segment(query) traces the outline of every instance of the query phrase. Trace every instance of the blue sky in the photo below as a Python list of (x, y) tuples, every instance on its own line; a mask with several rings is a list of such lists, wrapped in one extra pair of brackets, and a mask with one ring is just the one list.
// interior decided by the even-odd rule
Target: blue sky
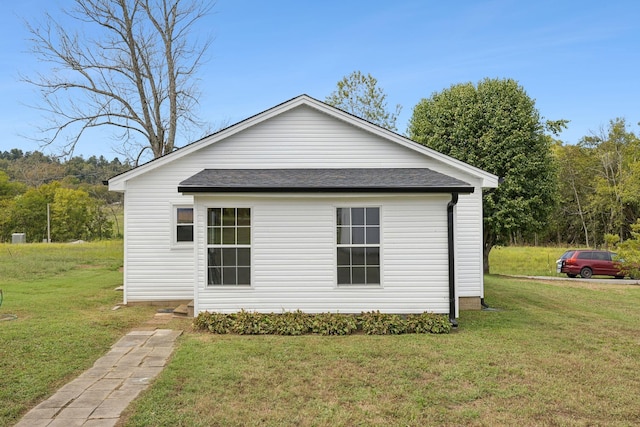
[[(569, 128), (560, 135), (561, 140), (573, 144), (586, 135), (597, 133), (616, 117), (624, 117), (635, 133), (640, 119), (640, 4), (637, 0), (585, 1), (460, 0), (448, 2), (427, 0), (404, 1), (350, 0), (333, 1), (275, 0), (270, 1), (218, 0), (212, 14), (201, 23), (202, 32), (210, 31), (215, 39), (208, 53), (208, 60), (199, 73), (202, 95), (198, 114), (214, 128), (239, 121), (303, 93), (322, 100), (334, 90), (338, 80), (356, 70), (373, 75), (387, 95), (390, 110), (399, 103), (403, 108), (397, 124), (399, 132), (404, 133), (415, 105), (422, 99), (458, 83), (479, 81), (485, 78), (513, 78), (522, 85), (546, 119), (570, 119)], [(22, 21), (41, 19), (45, 10), (53, 13), (72, 4), (72, 0), (22, 0), (4, 6), (0, 21), (1, 64), (0, 69), (0, 150), (16, 148), (32, 152), (40, 147), (25, 136), (37, 136), (35, 128), (46, 124), (41, 113), (24, 105), (37, 102), (33, 89), (19, 80), (18, 75), (42, 67), (28, 52), (27, 32)], [(116, 157), (107, 127), (80, 142), (75, 154)]]

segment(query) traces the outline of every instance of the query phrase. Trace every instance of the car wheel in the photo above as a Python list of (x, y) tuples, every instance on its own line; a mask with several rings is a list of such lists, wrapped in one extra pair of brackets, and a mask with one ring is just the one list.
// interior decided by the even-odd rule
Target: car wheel
[(580, 274), (582, 278), (588, 279), (592, 277), (593, 273), (593, 272), (590, 267), (585, 267), (581, 269)]
[(567, 272), (567, 276), (570, 278), (576, 278), (577, 276), (576, 274), (568, 273)]

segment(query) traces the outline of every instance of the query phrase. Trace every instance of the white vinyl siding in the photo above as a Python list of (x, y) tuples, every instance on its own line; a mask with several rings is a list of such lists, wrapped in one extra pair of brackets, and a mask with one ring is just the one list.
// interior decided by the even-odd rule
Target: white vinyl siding
[(457, 275), (456, 286), (458, 297), (484, 297), (483, 276), (483, 261), (482, 257), (483, 245), (482, 193), (478, 189), (475, 193), (468, 195), (461, 195), (456, 207), (455, 240), (456, 257), (455, 264)]
[[(194, 243), (183, 244), (178, 247), (175, 243), (175, 203), (167, 202), (167, 198), (142, 188), (130, 188), (125, 194), (125, 265), (124, 274), (125, 302), (176, 300), (188, 300), (193, 298), (194, 273), (193, 269)], [(192, 197), (181, 196), (176, 193), (174, 201), (192, 205)]]
[[(198, 280), (197, 311), (235, 312), (242, 309), (269, 312), (300, 309), (309, 312), (332, 312), (355, 313), (370, 310), (400, 313), (417, 313), (425, 311), (448, 313), (448, 287), (446, 207), (449, 195), (423, 195), (403, 198), (381, 194), (364, 198), (353, 193), (340, 196), (330, 195), (302, 196), (222, 197), (196, 196), (197, 221), (205, 220), (207, 207), (223, 205), (251, 205), (253, 234), (252, 247), (252, 288), (232, 289), (225, 287), (206, 286), (206, 262), (203, 250), (198, 249)], [(360, 206), (378, 203), (381, 207), (381, 230), (382, 286), (336, 286), (336, 257), (335, 212), (336, 206), (343, 206), (347, 199)], [(205, 238), (203, 228), (198, 228), (197, 242), (204, 244)]]

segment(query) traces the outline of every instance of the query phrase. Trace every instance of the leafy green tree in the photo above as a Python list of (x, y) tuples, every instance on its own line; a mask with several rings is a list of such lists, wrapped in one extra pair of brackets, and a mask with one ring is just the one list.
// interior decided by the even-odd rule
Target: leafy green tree
[(559, 244), (584, 244), (589, 248), (594, 241), (595, 227), (594, 212), (590, 202), (594, 192), (593, 183), (594, 172), (598, 166), (598, 162), (591, 149), (580, 145), (563, 145), (559, 143), (553, 146), (554, 156), (557, 168), (558, 195), (559, 199), (549, 222), (549, 238)]
[(9, 241), (12, 233), (25, 233), (28, 242), (40, 242), (48, 237), (47, 228), (47, 205), (49, 205), (52, 241), (66, 241), (78, 239), (90, 240), (108, 238), (113, 236), (113, 222), (108, 219), (104, 201), (90, 196), (86, 191), (62, 187), (61, 183), (57, 181), (49, 184), (44, 184), (36, 188), (30, 188), (26, 192), (11, 199), (0, 200), (0, 241)]
[(14, 198), (28, 190), (24, 184), (18, 182), (14, 182), (10, 180), (8, 175), (4, 171), (0, 170), (0, 241), (8, 241), (13, 232), (20, 232), (15, 230), (14, 223), (14, 219), (12, 214), (15, 205)]
[(89, 234), (88, 235), (88, 239), (93, 240), (100, 239), (108, 239), (114, 237), (114, 223), (108, 218), (108, 214), (105, 206), (103, 202), (92, 198), (92, 204), (90, 207), (90, 221), (88, 225)]
[(610, 244), (615, 235), (620, 242), (630, 237), (632, 225), (640, 215), (640, 141), (634, 133), (630, 131), (624, 119), (610, 120), (609, 126), (598, 133), (585, 137), (576, 145), (555, 145), (554, 150), (558, 170), (559, 204), (554, 212), (551, 225), (559, 243), (584, 244), (590, 248)]
[(0, 170), (0, 199), (4, 199), (11, 198), (26, 191), (27, 187), (23, 184), (18, 182), (14, 182), (10, 180), (8, 175), (4, 171)]
[(630, 225), (630, 231), (631, 237), (617, 246), (617, 253), (618, 259), (622, 262), (625, 272), (635, 278), (640, 278), (640, 218), (636, 222)]
[(51, 224), (52, 240), (57, 241), (65, 241), (81, 239), (88, 239), (89, 233), (88, 225), (90, 220), (90, 211), (91, 201), (88, 193), (81, 190), (75, 190), (67, 188), (59, 188), (55, 193), (54, 202), (51, 206)]
[(396, 105), (394, 112), (387, 111), (386, 95), (382, 89), (377, 86), (378, 82), (374, 77), (369, 74), (365, 75), (359, 71), (355, 71), (337, 82), (337, 89), (328, 96), (325, 100), (326, 103), (355, 115), (368, 121), (390, 130), (396, 131), (396, 121), (401, 109), (400, 104)]
[(410, 138), (434, 149), (499, 176), (504, 180), (498, 188), (484, 192), (484, 271), (489, 273), (489, 253), (494, 245), (509, 242), (510, 238), (516, 235), (528, 236), (543, 229), (556, 200), (556, 180), (551, 148), (552, 138), (544, 134), (546, 129), (556, 133), (566, 125), (566, 121), (543, 122), (534, 102), (517, 82), (511, 79), (484, 79), (475, 86), (471, 83), (458, 84), (419, 102), (415, 107), (409, 125), (408, 133)]
[(23, 157), (25, 153), (21, 150), (17, 148), (14, 148), (9, 151), (4, 151), (0, 153), (0, 158), (2, 159), (11, 160), (15, 160)]
[(28, 242), (40, 242), (47, 237), (47, 204), (53, 202), (53, 192), (59, 184), (48, 184), (40, 186), (44, 188), (31, 188), (23, 194), (15, 197), (11, 217), (9, 235), (14, 232), (26, 234), (26, 238)]
[(88, 240), (111, 237), (112, 231), (112, 223), (107, 220), (102, 208), (104, 205), (97, 200), (92, 198), (86, 191), (66, 188), (58, 188), (55, 192), (53, 204), (51, 206), (51, 226), (52, 240), (59, 241), (67, 241), (79, 239)]
[(15, 201), (12, 199), (0, 199), (0, 242), (6, 241), (10, 241), (11, 236), (13, 232), (19, 232), (14, 227), (12, 213), (14, 209)]
[(610, 122), (607, 130), (598, 135), (583, 138), (579, 145), (590, 150), (596, 163), (591, 169), (591, 177), (590, 181), (593, 188), (590, 200), (590, 208), (597, 216), (599, 237), (608, 234), (617, 234), (622, 241), (630, 235), (630, 224), (634, 223), (640, 214), (640, 139), (632, 132), (627, 129), (627, 125), (624, 119), (618, 118)]

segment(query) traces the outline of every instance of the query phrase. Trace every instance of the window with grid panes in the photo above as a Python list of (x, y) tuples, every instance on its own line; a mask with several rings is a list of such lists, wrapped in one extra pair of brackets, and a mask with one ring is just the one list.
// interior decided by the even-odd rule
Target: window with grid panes
[(349, 208), (337, 208), (336, 232), (337, 236), (337, 285), (364, 284), (380, 284), (380, 209), (376, 207), (353, 207)]
[(207, 285), (251, 285), (251, 208), (208, 208), (207, 213)]

